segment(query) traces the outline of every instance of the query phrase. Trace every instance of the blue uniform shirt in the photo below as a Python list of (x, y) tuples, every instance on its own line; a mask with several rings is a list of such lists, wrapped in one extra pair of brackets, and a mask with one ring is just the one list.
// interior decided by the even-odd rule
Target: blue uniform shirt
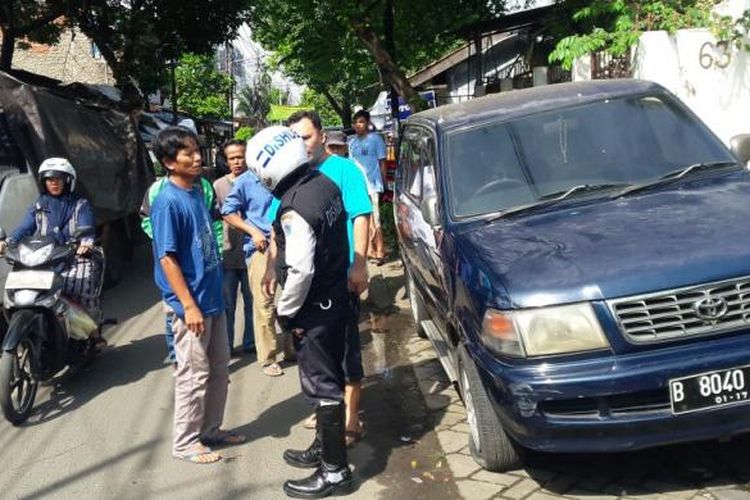
[[(271, 222), (267, 215), (273, 196), (261, 183), (257, 176), (247, 170), (235, 180), (232, 190), (225, 200), (221, 210), (223, 216), (235, 213), (240, 213), (245, 222), (250, 224), (262, 231), (268, 237), (271, 231)], [(250, 257), (255, 251), (255, 244), (249, 236), (245, 235), (243, 247), (246, 259)]]
[[(351, 160), (331, 154), (317, 169), (335, 184), (341, 192), (344, 206), (347, 216), (347, 233), (349, 241), (350, 257), (350, 262), (354, 262), (353, 220), (360, 215), (369, 215), (372, 211), (372, 205), (368, 193), (364, 177), (358, 167)], [(274, 221), (281, 201), (274, 197), (268, 212), (268, 221)]]
[(163, 190), (154, 201), (151, 210), (151, 220), (153, 232), (153, 246), (155, 265), (155, 282), (161, 290), (164, 301), (174, 310), (179, 317), (184, 318), (184, 308), (171, 288), (159, 260), (170, 253), (176, 257), (189, 290), (204, 316), (209, 316), (223, 313), (225, 309), (222, 293), (222, 267), (217, 242), (212, 230), (211, 219), (200, 189), (185, 190), (168, 181)]
[(384, 141), (379, 134), (372, 132), (362, 137), (356, 135), (349, 139), (349, 154), (364, 167), (368, 178), (377, 192), (383, 192), (383, 181), (380, 166), (380, 160), (386, 159), (386, 149)]

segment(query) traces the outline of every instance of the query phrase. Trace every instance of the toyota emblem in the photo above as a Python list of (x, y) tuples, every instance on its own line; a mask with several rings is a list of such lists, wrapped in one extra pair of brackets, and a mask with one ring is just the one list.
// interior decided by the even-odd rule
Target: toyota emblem
[(723, 298), (709, 295), (704, 298), (699, 300), (693, 304), (693, 309), (698, 317), (706, 321), (716, 321), (723, 317), (727, 313), (728, 309), (727, 301)]

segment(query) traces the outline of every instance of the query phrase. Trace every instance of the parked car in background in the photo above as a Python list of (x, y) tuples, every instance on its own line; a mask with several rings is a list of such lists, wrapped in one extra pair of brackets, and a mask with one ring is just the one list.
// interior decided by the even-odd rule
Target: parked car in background
[(485, 97), (416, 114), (405, 122), (400, 142), (395, 194), (395, 217), (416, 328), (431, 340), (449, 377), (459, 385), (466, 409), (471, 453), (484, 468), (499, 471), (519, 466), (527, 449), (551, 452), (614, 452), (694, 440), (723, 438), (750, 431), (750, 175), (747, 169), (749, 136), (735, 138), (732, 152), (680, 101), (657, 84), (628, 79), (553, 85)]

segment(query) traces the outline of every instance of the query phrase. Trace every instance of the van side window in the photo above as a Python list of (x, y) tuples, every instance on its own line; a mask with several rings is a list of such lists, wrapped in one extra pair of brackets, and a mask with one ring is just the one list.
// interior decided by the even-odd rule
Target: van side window
[(396, 177), (395, 181), (397, 190), (402, 192), (406, 190), (407, 182), (407, 160), (409, 157), (410, 142), (404, 137), (401, 141), (399, 146), (398, 163), (398, 167), (396, 173)]
[(418, 135), (412, 131), (406, 131), (402, 144), (400, 162), (403, 178), (402, 190), (417, 202), (420, 200), (422, 187), (421, 172), (420, 151), (418, 139)]
[(423, 198), (433, 197), (437, 196), (436, 172), (435, 161), (435, 147), (433, 138), (427, 135), (421, 140), (420, 157), (421, 155), (422, 187), (422, 194)]

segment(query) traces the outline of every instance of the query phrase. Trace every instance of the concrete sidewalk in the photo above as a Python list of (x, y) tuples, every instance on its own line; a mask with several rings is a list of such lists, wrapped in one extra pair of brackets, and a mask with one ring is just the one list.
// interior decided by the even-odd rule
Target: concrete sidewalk
[[(468, 446), (469, 429), (460, 397), (448, 380), (429, 341), (416, 337), (410, 314), (407, 323), (398, 326), (410, 330), (405, 340), (406, 356), (413, 367), (429, 415), (424, 424), (436, 432), (443, 454), (434, 459), (448, 467), (452, 480), (463, 498), (477, 500), (494, 498), (515, 500), (580, 499), (592, 500), (621, 498), (678, 500), (684, 499), (750, 500), (750, 459), (746, 456), (750, 446), (750, 436), (744, 436), (728, 442), (702, 442), (620, 454), (530, 454), (529, 467), (504, 473), (492, 473), (484, 470), (472, 459)], [(371, 268), (374, 293), (384, 297), (396, 297), (393, 305), (409, 313), (409, 305), (402, 288), (394, 289), (395, 284), (403, 284), (403, 269), (399, 261), (379, 268)], [(380, 320), (386, 323), (399, 315), (392, 315)], [(379, 292), (380, 285), (386, 289), (388, 293)], [(384, 299), (380, 306), (388, 306)]]

